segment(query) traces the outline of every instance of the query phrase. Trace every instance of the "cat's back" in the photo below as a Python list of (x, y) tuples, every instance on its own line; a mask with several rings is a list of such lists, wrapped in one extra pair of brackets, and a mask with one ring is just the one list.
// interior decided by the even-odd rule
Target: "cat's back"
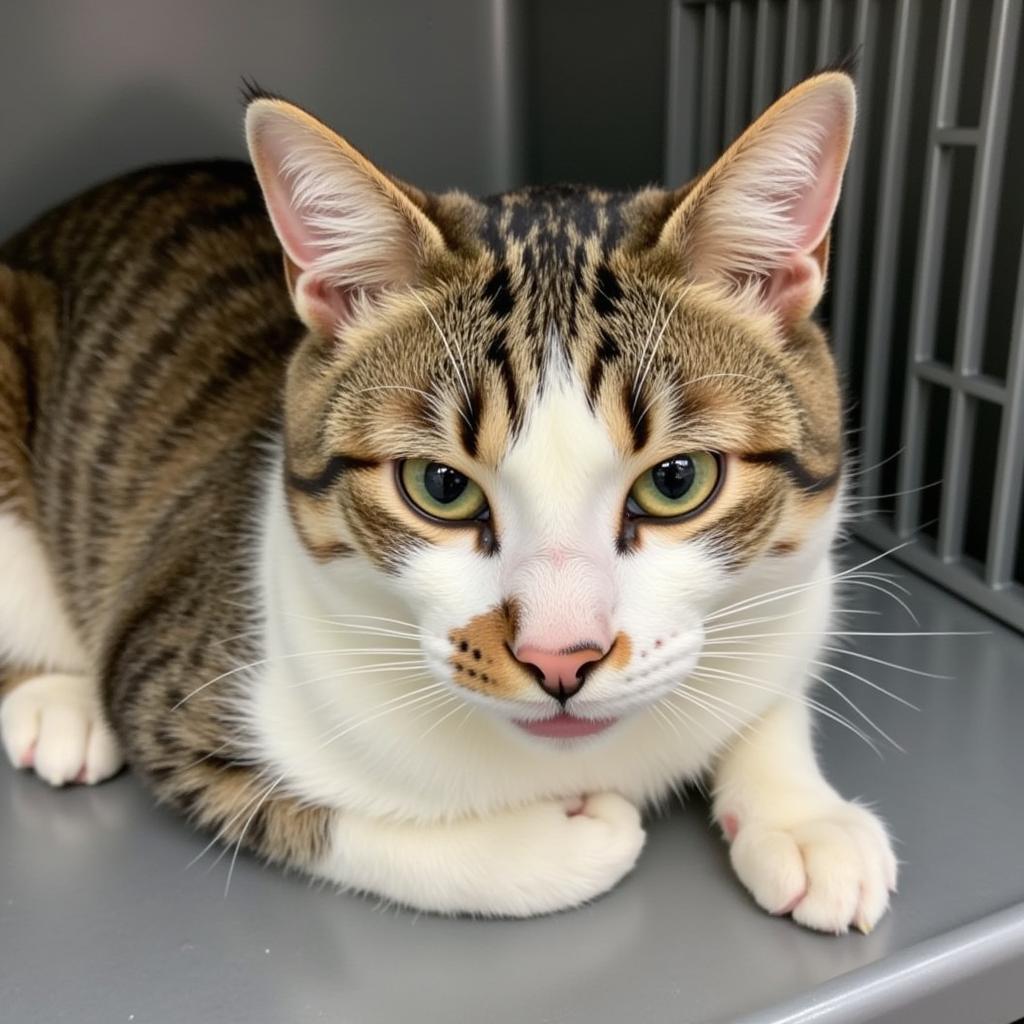
[[(73, 292), (122, 277), (132, 264), (141, 265), (147, 256), (173, 264), (188, 256), (210, 232), (219, 233), (223, 255), (238, 255), (262, 242), (265, 247), (276, 247), (251, 165), (239, 160), (209, 160), (150, 166), (133, 171), (92, 187), (41, 214), (7, 240), (0, 241), (0, 263), (22, 270), (37, 272), (57, 282), (63, 291)], [(244, 237), (231, 237), (231, 227), (242, 228)]]
[(146, 549), (165, 550), (171, 533), (201, 534), (203, 514), (245, 515), (241, 495), (251, 493), (257, 441), (274, 419), (286, 360), (301, 331), (288, 299), (280, 252), (250, 165), (241, 162), (213, 161), (146, 168), (93, 188), (39, 218), (0, 247), (0, 268), (25, 327), (21, 360), (25, 370), (36, 514), (80, 622), (91, 617), (92, 594), (112, 589)]

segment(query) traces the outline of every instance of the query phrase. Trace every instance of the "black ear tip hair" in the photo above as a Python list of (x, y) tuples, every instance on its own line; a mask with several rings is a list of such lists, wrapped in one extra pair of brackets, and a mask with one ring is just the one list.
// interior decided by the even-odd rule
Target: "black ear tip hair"
[(264, 99), (279, 100), (284, 98), (279, 95), (264, 88), (253, 78), (249, 76), (243, 75), (241, 79), (240, 90), (242, 102), (246, 106), (259, 99)]
[(852, 50), (821, 66), (816, 70), (815, 74), (834, 73), (841, 73), (856, 81), (864, 44), (860, 44)]

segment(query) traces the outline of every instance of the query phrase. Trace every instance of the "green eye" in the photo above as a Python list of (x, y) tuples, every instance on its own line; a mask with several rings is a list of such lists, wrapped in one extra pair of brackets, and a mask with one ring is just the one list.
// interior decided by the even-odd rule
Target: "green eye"
[(431, 517), (451, 521), (466, 521), (480, 518), (487, 509), (487, 502), (482, 490), (476, 483), (457, 470), (444, 464), (423, 459), (407, 459), (399, 465), (399, 478), (402, 489), (408, 501), (419, 511)]
[(631, 515), (661, 518), (680, 517), (696, 511), (714, 497), (721, 475), (720, 458), (709, 452), (690, 452), (677, 455), (658, 464), (646, 471), (635, 481), (627, 500), (627, 510)]

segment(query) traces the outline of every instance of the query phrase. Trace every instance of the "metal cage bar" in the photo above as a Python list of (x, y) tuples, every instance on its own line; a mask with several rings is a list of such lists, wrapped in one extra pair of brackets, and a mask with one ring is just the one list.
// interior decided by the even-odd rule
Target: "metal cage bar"
[(702, 78), (702, 67), (699, 30), (703, 12), (699, 7), (676, 0), (671, 6), (669, 28), (668, 91), (666, 107), (666, 181), (673, 186), (681, 184), (695, 175), (699, 167), (698, 137), (695, 129), (699, 116), (697, 100)]
[(747, 102), (748, 95), (744, 85), (745, 69), (750, 66), (747, 50), (747, 4), (742, 0), (731, 0), (729, 7), (727, 35), (727, 57), (724, 125), (725, 142), (731, 142), (743, 130), (748, 116)]
[(711, 4), (704, 9), (703, 45), (700, 105), (701, 112), (700, 131), (699, 163), (702, 168), (708, 166), (717, 155), (719, 150), (721, 135), (716, 98), (719, 84), (716, 78), (719, 69), (715, 67), (714, 55), (718, 52), (721, 27), (721, 13), (718, 4)]
[(816, 62), (819, 67), (823, 67), (837, 56), (835, 52), (835, 0), (820, 0), (819, 7), (818, 37), (816, 47)]
[[(833, 350), (839, 366), (845, 369), (849, 368), (853, 328), (855, 317), (858, 258), (862, 229), (862, 210), (866, 173), (867, 145), (862, 133), (855, 137), (845, 176), (843, 205), (838, 218), (838, 241), (833, 282), (832, 337)], [(869, 0), (857, 0), (855, 16), (854, 41), (857, 47), (867, 49), (873, 41), (878, 21), (875, 5)], [(869, 77), (862, 85), (861, 103), (866, 109), (870, 104), (873, 85)]]
[(993, 588), (1004, 588), (1013, 578), (1015, 550), (1014, 528), (1020, 522), (1022, 494), (1024, 487), (1024, 233), (1022, 233), (1020, 261), (1016, 287), (1016, 297), (1006, 389), (1006, 401), (1003, 414), (996, 463), (996, 481), (992, 508), (985, 574), (986, 582)]
[(960, 374), (941, 363), (929, 360), (916, 363), (915, 372), (920, 379), (943, 387), (950, 391), (960, 391), (973, 398), (996, 404), (1002, 404), (1006, 397), (1006, 389), (1004, 383), (989, 375), (980, 374), (965, 376)]
[(784, 87), (788, 88), (795, 84), (800, 75), (799, 60), (800, 25), (800, 0), (787, 0), (785, 23), (785, 41), (783, 63), (783, 77)]
[(893, 339), (892, 335), (898, 259), (909, 140), (906, 125), (910, 119), (918, 33), (919, 5), (917, 0), (897, 0), (891, 77), (887, 100), (880, 188), (881, 196), (878, 209), (867, 337), (866, 365), (863, 383), (863, 410), (860, 455), (863, 466), (860, 487), (862, 494), (879, 494), (887, 391)]
[(918, 245), (910, 331), (910, 344), (901, 435), (902, 451), (895, 519), (897, 535), (907, 538), (918, 528), (920, 515), (920, 487), (924, 460), (924, 440), (919, 429), (924, 413), (922, 385), (915, 365), (930, 358), (936, 324), (941, 257), (945, 235), (950, 179), (949, 154), (936, 137), (950, 108), (949, 96), (956, 88), (954, 77), (959, 75), (961, 45), (966, 8), (964, 0), (944, 0), (939, 31), (940, 49), (934, 85), (928, 160), (925, 173), (923, 210)]
[[(961, 291), (962, 298), (956, 338), (955, 367), (962, 377), (973, 375), (978, 371), (985, 332), (998, 205), (990, 200), (999, 193), (1009, 118), (1020, 11), (1018, 0), (996, 0), (991, 17), (982, 110), (979, 128), (981, 135), (973, 178), (966, 254)], [(951, 485), (943, 489), (937, 553), (942, 560), (953, 560), (961, 554), (966, 524), (966, 509), (969, 487), (956, 485), (965, 479), (975, 432), (975, 402), (959, 387), (953, 393), (946, 445), (944, 480)]]
[(776, 28), (771, 0), (758, 0), (756, 12), (752, 100), (755, 112), (760, 113), (773, 99), (772, 53), (771, 48), (776, 36)]

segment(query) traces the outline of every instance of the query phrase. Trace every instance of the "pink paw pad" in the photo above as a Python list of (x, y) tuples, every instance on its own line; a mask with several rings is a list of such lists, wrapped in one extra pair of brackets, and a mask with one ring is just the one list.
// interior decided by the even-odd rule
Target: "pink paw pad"
[(736, 814), (731, 813), (727, 813), (722, 816), (721, 822), (721, 826), (726, 837), (729, 842), (733, 841), (738, 833), (739, 829), (739, 820)]
[(35, 744), (33, 743), (22, 756), (19, 763), (21, 768), (30, 768), (34, 766), (35, 750)]

